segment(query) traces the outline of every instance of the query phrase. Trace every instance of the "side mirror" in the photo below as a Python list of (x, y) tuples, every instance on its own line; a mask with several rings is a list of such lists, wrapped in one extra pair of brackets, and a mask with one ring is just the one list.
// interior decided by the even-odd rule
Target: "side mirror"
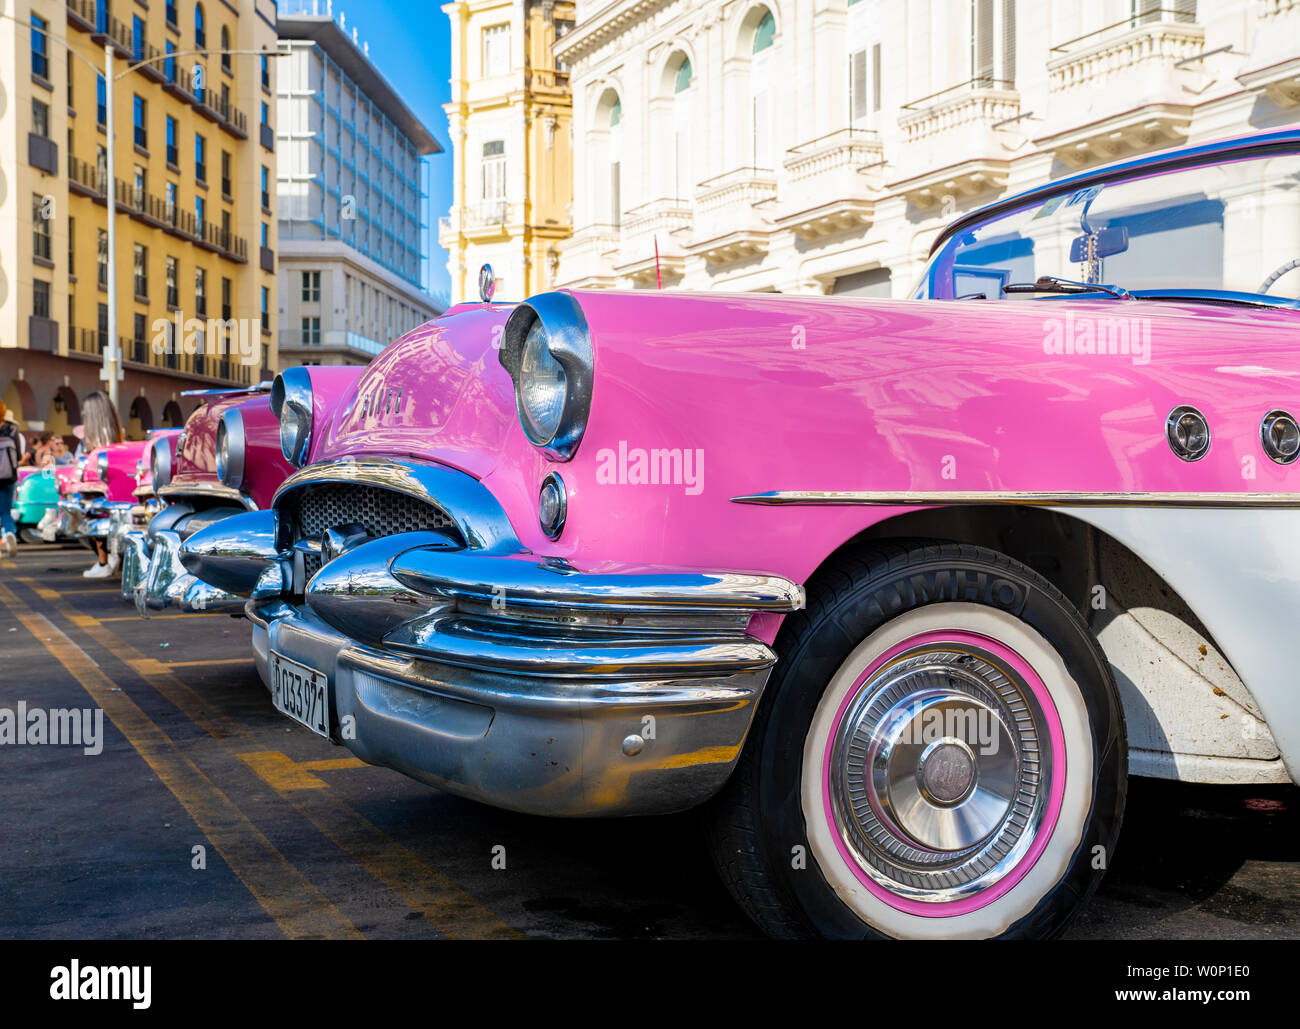
[[(1128, 248), (1128, 231), (1126, 226), (1116, 226), (1097, 230), (1092, 233), (1079, 236), (1072, 240), (1070, 251), (1070, 263), (1086, 263), (1092, 256), (1099, 259), (1125, 252)], [(1095, 242), (1095, 254), (1089, 254), (1089, 244), (1090, 240)]]

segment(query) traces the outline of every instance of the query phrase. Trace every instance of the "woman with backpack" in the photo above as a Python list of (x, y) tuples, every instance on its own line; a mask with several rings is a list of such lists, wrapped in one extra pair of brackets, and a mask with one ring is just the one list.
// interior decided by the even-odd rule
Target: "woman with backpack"
[[(125, 441), (125, 435), (116, 409), (107, 395), (101, 391), (95, 391), (88, 395), (81, 403), (84, 431), (80, 451), (89, 454), (96, 449)], [(107, 578), (117, 572), (120, 559), (116, 554), (110, 559), (105, 541), (94, 539), (97, 562), (82, 574), (87, 578)]]
[(25, 449), (25, 442), (18, 428), (16, 418), (0, 400), (0, 557), (11, 557), (17, 550), (16, 528), (11, 514), (20, 461)]

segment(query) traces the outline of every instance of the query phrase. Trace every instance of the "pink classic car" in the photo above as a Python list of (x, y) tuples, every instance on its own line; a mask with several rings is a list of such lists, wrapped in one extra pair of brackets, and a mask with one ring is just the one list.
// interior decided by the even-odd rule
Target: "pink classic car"
[(710, 850), (743, 910), (772, 935), (844, 937), (1043, 937), (1058, 934), (1093, 893), (1115, 852), (1130, 774), (1216, 783), (1300, 783), (1300, 697), (1289, 643), (1300, 602), (1300, 254), (1292, 227), (1300, 223), (1300, 130), (1164, 152), (1053, 182), (962, 217), (936, 239), (913, 298), (897, 300), (765, 295), (553, 292), (516, 304), (464, 304), (397, 341), (342, 395), (326, 393), (313, 368), (283, 372), (271, 392), (286, 458), (297, 468), (265, 510), (238, 515), (188, 537), (181, 560), (195, 575), (248, 599), (256, 660), (277, 709), (363, 758), (451, 792), (519, 811), (562, 816), (645, 815), (707, 805)]
[(190, 391), (183, 395), (203, 397), (203, 401), (190, 416), (180, 436), (155, 440), (147, 462), (163, 506), (147, 525), (125, 537), (122, 595), (133, 601), (142, 616), (170, 607), (186, 612), (224, 610), (241, 613), (246, 599), (218, 589), (189, 575), (178, 561), (181, 543), (190, 534), (231, 515), (268, 506), (276, 489), (294, 470), (281, 453), (278, 422), (269, 408), (269, 384), (247, 389)]
[(177, 430), (164, 429), (151, 432), (145, 440), (130, 440), (91, 450), (80, 462), (78, 474), (59, 473), (58, 534), (88, 542), (93, 539), (104, 540), (111, 554), (120, 554), (123, 538), (133, 527), (145, 525), (159, 507), (146, 461), (150, 447), (175, 436)]

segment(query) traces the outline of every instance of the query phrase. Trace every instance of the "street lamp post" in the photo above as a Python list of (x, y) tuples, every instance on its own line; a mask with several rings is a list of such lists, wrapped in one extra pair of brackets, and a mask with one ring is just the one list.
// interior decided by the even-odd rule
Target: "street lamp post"
[(114, 167), (115, 134), (115, 116), (113, 99), (114, 69), (113, 45), (111, 40), (105, 43), (105, 75), (107, 106), (106, 117), (106, 165), (107, 249), (107, 304), (108, 336), (102, 355), (101, 378), (106, 379), (110, 400), (117, 410), (119, 398), (118, 383), (121, 372), (121, 360), (118, 353), (117, 318), (116, 205)]

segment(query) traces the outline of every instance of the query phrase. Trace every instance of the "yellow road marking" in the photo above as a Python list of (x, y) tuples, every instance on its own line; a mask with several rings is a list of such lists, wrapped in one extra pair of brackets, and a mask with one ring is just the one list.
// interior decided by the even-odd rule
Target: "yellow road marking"
[(276, 849), (236, 805), (192, 763), (141, 709), (100, 670), (91, 658), (44, 615), (19, 608), (15, 594), (0, 584), (0, 601), (80, 684), (174, 796), (252, 895), (289, 938), (362, 938), (353, 924)]
[(141, 675), (147, 676), (164, 674), (173, 669), (192, 667), (239, 665), (251, 668), (253, 663), (250, 657), (218, 659), (169, 662), (164, 662), (148, 657), (127, 660), (128, 664)]
[(239, 757), (260, 777), (280, 793), (305, 789), (328, 789), (328, 783), (310, 772), (365, 767), (365, 763), (354, 757), (349, 758), (296, 762), (279, 751), (240, 752)]
[[(455, 938), (489, 939), (518, 938), (522, 935), (451, 880), (324, 788), (278, 785), (274, 778), (261, 777), (328, 839), (445, 935)], [(248, 759), (248, 755), (271, 754), (234, 721), (164, 668), (158, 672), (141, 670), (151, 659), (103, 628), (96, 619), (75, 614), (65, 602), (55, 600), (52, 606), (64, 617), (79, 625), (95, 642), (131, 665), (168, 701), (261, 776), (264, 769), (275, 769), (270, 775), (283, 774), (291, 759)], [(281, 783), (302, 781), (295, 777), (312, 771), (363, 766), (349, 758), (304, 763)]]

